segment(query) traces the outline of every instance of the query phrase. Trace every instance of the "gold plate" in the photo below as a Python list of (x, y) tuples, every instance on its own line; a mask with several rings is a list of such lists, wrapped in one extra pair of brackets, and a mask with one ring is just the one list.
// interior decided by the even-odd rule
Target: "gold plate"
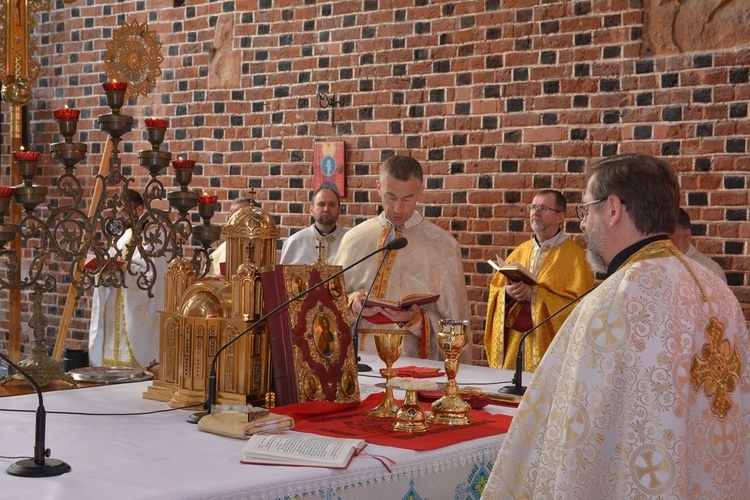
[(498, 402), (509, 404), (513, 404), (517, 405), (522, 401), (522, 396), (510, 394), (500, 393), (483, 393), (490, 397), (491, 400)]

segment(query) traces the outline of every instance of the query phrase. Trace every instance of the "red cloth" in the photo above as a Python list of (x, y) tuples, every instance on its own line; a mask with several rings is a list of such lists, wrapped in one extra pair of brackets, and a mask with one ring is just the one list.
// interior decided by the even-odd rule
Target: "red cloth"
[[(507, 433), (512, 417), (505, 415), (493, 415), (481, 410), (470, 410), (475, 423), (469, 426), (453, 426), (430, 424), (430, 428), (426, 433), (414, 434), (399, 432), (392, 430), (393, 419), (371, 417), (363, 414), (382, 402), (384, 393), (372, 394), (359, 405), (354, 406), (328, 402), (309, 402), (277, 407), (272, 411), (295, 418), (294, 430), (328, 436), (361, 439), (373, 444), (423, 451), (436, 449), (474, 439)], [(429, 410), (429, 404), (423, 404), (424, 408)]]
[[(446, 373), (437, 368), (422, 367), (410, 365), (411, 366), (399, 367), (392, 367), (397, 373), (397, 377), (423, 378), (427, 378), (444, 376)], [(380, 369), (380, 373), (383, 377), (386, 369)]]

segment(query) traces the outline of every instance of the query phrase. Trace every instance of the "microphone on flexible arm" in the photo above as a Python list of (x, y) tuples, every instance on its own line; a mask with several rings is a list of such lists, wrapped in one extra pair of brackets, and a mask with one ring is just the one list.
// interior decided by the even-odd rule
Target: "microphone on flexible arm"
[(358, 354), (359, 350), (359, 326), (365, 305), (372, 291), (378, 276), (387, 258), (388, 253), (392, 250), (397, 250), (405, 247), (408, 242), (406, 238), (402, 237), (397, 237), (382, 248), (387, 248), (387, 249), (377, 269), (374, 277), (362, 303), (362, 305), (353, 325), (353, 340), (355, 356), (359, 373), (360, 372), (365, 372), (372, 371), (372, 367), (366, 364), (360, 363), (360, 358)]
[(42, 391), (38, 384), (31, 376), (24, 372), (21, 368), (0, 352), (0, 357), (10, 366), (16, 370), (32, 385), (36, 392), (38, 397), (39, 403), (36, 413), (34, 459), (23, 459), (16, 462), (8, 467), (7, 471), (10, 475), (25, 477), (48, 477), (60, 475), (71, 470), (71, 466), (63, 461), (57, 459), (49, 458), (50, 450), (46, 449), (45, 445), (46, 423), (46, 411), (43, 404)]
[(525, 332), (520, 339), (516, 359), (516, 368), (514, 377), (512, 381), (514, 385), (510, 386), (506, 386), (498, 390), (498, 393), (521, 396), (525, 395), (526, 387), (522, 386), (522, 376), (524, 361), (524, 342), (527, 337), (567, 308), (587, 295), (595, 289), (598, 285), (595, 286), (576, 297), (559, 309)]
[[(216, 402), (216, 388), (217, 384), (216, 367), (219, 355), (227, 348), (240, 338), (252, 330), (258, 325), (284, 308), (296, 300), (319, 287), (325, 284), (373, 256), (383, 251), (388, 251), (405, 247), (408, 242), (406, 238), (402, 237), (398, 237), (387, 244), (366, 255), (353, 263), (303, 291), (274, 308), (262, 316), (233, 338), (218, 348), (212, 359), (211, 366), (208, 378), (208, 394), (206, 402), (204, 404), (205, 411), (192, 414), (186, 419), (190, 423), (197, 423), (202, 417), (211, 413), (211, 408)], [(355, 357), (357, 355), (355, 343)]]

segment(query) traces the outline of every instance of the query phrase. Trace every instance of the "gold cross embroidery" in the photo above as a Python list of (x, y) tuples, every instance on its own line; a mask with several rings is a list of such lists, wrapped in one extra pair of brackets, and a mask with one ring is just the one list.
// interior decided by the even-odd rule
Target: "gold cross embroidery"
[(741, 365), (740, 357), (736, 347), (732, 346), (728, 340), (724, 338), (724, 325), (712, 317), (706, 329), (706, 335), (709, 341), (703, 345), (701, 350), (702, 358), (697, 353), (693, 358), (690, 373), (691, 384), (697, 392), (705, 384), (704, 392), (707, 398), (712, 398), (711, 411), (720, 419), (725, 419), (733, 403), (730, 394), (734, 391), (736, 384), (735, 379), (739, 380)]

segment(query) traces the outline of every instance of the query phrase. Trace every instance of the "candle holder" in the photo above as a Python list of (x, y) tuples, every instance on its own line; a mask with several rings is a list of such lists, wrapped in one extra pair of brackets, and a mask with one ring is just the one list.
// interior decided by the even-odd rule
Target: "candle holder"
[(151, 145), (154, 151), (158, 151), (163, 143), (166, 131), (169, 124), (168, 120), (152, 118), (146, 118), (145, 122), (147, 129), (147, 139)]
[(147, 128), (147, 139), (151, 145), (152, 150), (141, 150), (138, 155), (140, 165), (148, 169), (153, 178), (162, 173), (166, 170), (172, 157), (171, 153), (159, 150), (163, 142), (168, 124), (167, 120), (151, 118), (147, 118), (145, 121)]
[[(124, 287), (126, 273), (134, 276), (137, 287), (153, 297), (152, 289), (157, 279), (155, 259), (162, 258), (168, 261), (183, 258), (183, 245), (192, 237), (192, 226), (188, 212), (199, 203), (199, 193), (188, 190), (195, 162), (185, 162), (190, 168), (174, 172), (181, 189), (168, 196), (157, 175), (169, 165), (171, 153), (159, 151), (168, 124), (165, 120), (147, 121), (147, 134), (151, 148), (139, 155), (139, 159), (152, 175), (143, 191), (144, 211), (149, 224), (144, 226), (136, 215), (127, 192), (133, 179), (122, 176), (119, 147), (121, 137), (132, 129), (133, 117), (120, 113), (127, 88), (126, 82), (106, 82), (103, 87), (112, 112), (98, 117), (100, 129), (108, 134), (112, 145), (108, 172), (97, 176), (96, 182), (103, 186), (104, 198), (98, 199), (88, 212), (83, 210), (87, 192), (75, 174), (74, 167), (85, 158), (87, 147), (74, 141), (80, 111), (66, 108), (55, 110), (54, 117), (64, 141), (49, 145), (53, 160), (65, 166), (65, 172), (51, 183), (58, 192), (56, 203), (47, 205), (44, 219), (35, 213), (37, 207), (46, 201), (47, 187), (34, 184), (39, 152), (19, 151), (14, 153), (14, 162), (24, 182), (12, 188), (0, 188), (0, 262), (6, 264), (7, 272), (0, 273), (0, 290), (29, 290), (31, 303), (29, 324), (33, 329), (33, 355), (18, 365), (42, 386), (58, 378), (76, 384), (71, 376), (63, 371), (61, 363), (51, 359), (47, 345), (47, 321), (42, 308), (42, 294), (54, 291), (57, 281), (47, 266), (52, 262), (71, 266), (67, 272), (76, 300), (94, 286)], [(198, 236), (204, 247), (195, 249), (192, 262), (194, 268), (203, 270), (203, 277), (209, 270), (207, 247), (220, 237), (220, 228), (211, 226), (209, 213), (215, 206), (200, 209), (205, 221)], [(17, 225), (7, 223), (4, 216), (10, 211), (10, 203), (21, 205), (26, 211)], [(117, 242), (128, 226), (133, 230), (128, 253), (117, 249)], [(7, 247), (6, 243), (19, 237), (32, 252)], [(95, 269), (86, 268), (82, 263), (91, 255), (99, 262)], [(169, 198), (170, 209), (164, 210), (151, 205)], [(134, 254), (140, 254), (146, 266), (136, 266), (131, 261)], [(22, 378), (16, 372), (4, 378), (0, 383)], [(173, 207), (180, 213), (176, 218)]]
[(113, 81), (111, 82), (104, 82), (102, 85), (106, 95), (107, 104), (111, 109), (113, 114), (119, 114), (124, 104), (125, 95), (127, 90), (127, 82), (121, 82)]
[(212, 225), (210, 221), (215, 213), (218, 197), (214, 195), (204, 195), (200, 195), (198, 208), (199, 214), (203, 221), (203, 225), (193, 227), (193, 236), (207, 251), (209, 246), (214, 242), (219, 240), (221, 236), (221, 227)]
[(437, 344), (446, 355), (445, 369), (448, 380), (444, 389), (444, 396), (432, 403), (432, 412), (427, 420), (429, 423), (461, 426), (473, 424), (473, 420), (470, 413), (470, 405), (461, 399), (458, 395), (458, 386), (455, 380), (459, 367), (458, 356), (467, 343), (468, 320), (441, 319), (440, 324), (440, 329), (437, 335)]
[(64, 142), (69, 143), (72, 141), (72, 137), (76, 134), (78, 122), (80, 115), (80, 110), (68, 108), (65, 108), (54, 110), (53, 114), (58, 125), (59, 133), (64, 137)]

